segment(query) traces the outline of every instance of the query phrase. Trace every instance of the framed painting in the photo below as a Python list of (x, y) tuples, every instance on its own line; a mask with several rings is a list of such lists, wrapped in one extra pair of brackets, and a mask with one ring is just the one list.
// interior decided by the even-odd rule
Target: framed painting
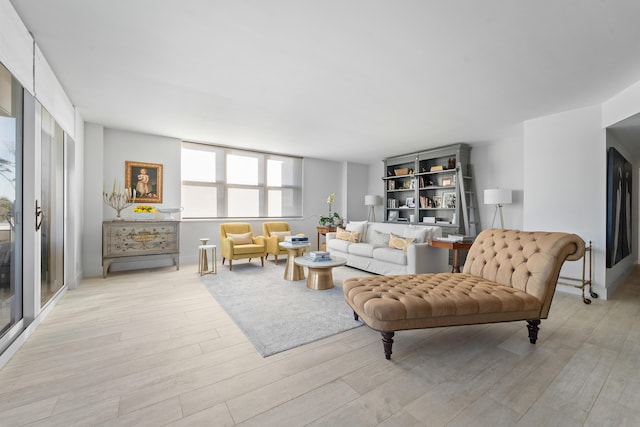
[(632, 241), (634, 233), (632, 210), (632, 166), (614, 147), (608, 149), (607, 168), (607, 218), (606, 241), (606, 267), (610, 268), (632, 253)]
[(163, 168), (162, 164), (147, 163), (130, 161), (125, 161), (125, 187), (134, 189), (136, 193), (135, 202), (158, 203), (162, 203), (162, 188)]

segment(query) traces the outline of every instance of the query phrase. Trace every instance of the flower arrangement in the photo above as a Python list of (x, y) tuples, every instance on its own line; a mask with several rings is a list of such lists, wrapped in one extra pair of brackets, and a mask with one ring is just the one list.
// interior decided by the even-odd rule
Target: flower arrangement
[(335, 200), (336, 193), (331, 193), (328, 197), (326, 202), (329, 206), (329, 212), (328, 216), (321, 215), (319, 222), (322, 226), (327, 226), (329, 227), (342, 224), (342, 219), (337, 212), (332, 212), (332, 205)]
[(134, 213), (150, 213), (155, 214), (156, 210), (154, 206), (144, 205), (137, 205), (133, 210)]

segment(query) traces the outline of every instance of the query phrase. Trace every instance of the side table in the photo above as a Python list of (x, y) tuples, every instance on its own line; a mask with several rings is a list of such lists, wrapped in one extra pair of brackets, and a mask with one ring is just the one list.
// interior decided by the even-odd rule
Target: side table
[(279, 246), (287, 250), (287, 257), (284, 274), (284, 280), (294, 281), (301, 280), (305, 278), (304, 270), (302, 266), (298, 265), (294, 262), (295, 258), (302, 255), (306, 248), (310, 247), (310, 244), (292, 244), (288, 242), (280, 242)]
[(309, 271), (309, 275), (307, 279), (306, 287), (315, 290), (326, 290), (334, 287), (332, 272), (333, 268), (345, 265), (347, 260), (340, 257), (333, 257), (329, 260), (323, 261), (313, 261), (302, 256), (295, 258), (294, 262), (300, 266), (306, 266)]
[(453, 251), (453, 263), (452, 273), (460, 273), (460, 250), (469, 250), (474, 242), (451, 241), (435, 240), (430, 240), (428, 244), (433, 247), (448, 249)]
[[(321, 251), (321, 236), (327, 236), (325, 235), (330, 232), (334, 232), (338, 229), (336, 227), (332, 227), (318, 226), (317, 229), (317, 249)], [(322, 250), (325, 250), (325, 247), (323, 247)]]
[[(199, 253), (199, 257), (198, 272), (201, 276), (207, 274), (217, 274), (217, 266), (216, 255), (217, 245), (198, 245)], [(209, 269), (207, 261), (207, 250), (211, 249), (211, 269)]]

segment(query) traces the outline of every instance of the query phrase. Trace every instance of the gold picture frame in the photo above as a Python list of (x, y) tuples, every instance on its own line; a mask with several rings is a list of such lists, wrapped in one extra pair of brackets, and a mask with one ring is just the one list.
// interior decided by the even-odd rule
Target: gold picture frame
[(148, 163), (131, 161), (125, 161), (125, 186), (136, 190), (136, 195), (135, 202), (158, 203), (162, 203), (162, 192), (163, 164)]

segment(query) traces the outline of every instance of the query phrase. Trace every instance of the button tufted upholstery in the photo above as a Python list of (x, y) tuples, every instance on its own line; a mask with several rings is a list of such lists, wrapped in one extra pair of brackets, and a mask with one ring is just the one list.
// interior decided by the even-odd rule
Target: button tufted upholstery
[[(580, 259), (584, 253), (584, 241), (574, 234), (554, 232), (525, 232), (513, 230), (489, 229), (479, 234), (469, 252), (462, 273), (458, 274), (446, 273), (364, 277), (347, 279), (343, 285), (344, 297), (357, 316), (374, 329), (392, 336), (393, 331), (433, 327), (521, 320), (538, 321), (547, 317), (563, 261)], [(537, 325), (534, 338), (530, 338), (533, 343), (537, 336)]]

